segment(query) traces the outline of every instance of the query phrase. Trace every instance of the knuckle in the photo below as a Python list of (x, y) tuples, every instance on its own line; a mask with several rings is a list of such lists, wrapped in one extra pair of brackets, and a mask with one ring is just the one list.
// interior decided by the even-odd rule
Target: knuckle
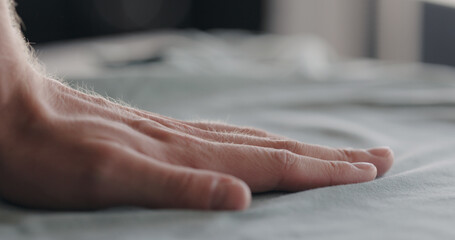
[(346, 161), (351, 162), (353, 157), (353, 154), (351, 149), (337, 149), (338, 157), (339, 158), (338, 160)]
[(197, 129), (193, 127), (186, 124), (184, 124), (176, 122), (169, 122), (169, 124), (174, 130), (182, 132), (188, 134), (194, 135), (200, 132), (201, 131), (197, 131)]
[(159, 123), (148, 119), (142, 118), (138, 118), (140, 119), (134, 119), (129, 121), (128, 124), (131, 128), (150, 137), (158, 140), (165, 141), (169, 140), (169, 138), (171, 134), (171, 132), (162, 125)]
[(267, 133), (265, 131), (250, 127), (242, 127), (244, 128), (240, 128), (240, 133), (247, 134), (245, 135), (250, 135), (262, 137), (267, 137)]
[(338, 172), (338, 164), (335, 162), (328, 162), (324, 169), (325, 169), (325, 176), (324, 176), (327, 181), (327, 183), (329, 186), (335, 184), (335, 180), (337, 177), (339, 173)]
[(290, 140), (278, 140), (276, 142), (279, 148), (285, 149), (290, 151), (292, 152), (296, 152), (294, 151), (298, 150), (298, 146), (299, 146), (298, 142)]
[(188, 149), (188, 147), (200, 146), (205, 144), (205, 140), (204, 142), (203, 139), (187, 134), (172, 134), (172, 138), (174, 142), (187, 149)]
[[(182, 173), (167, 173), (163, 175), (163, 185), (167, 188), (173, 190), (168, 192), (169, 196), (165, 197), (171, 201), (170, 203), (164, 203), (165, 205), (178, 206), (197, 207), (208, 208), (209, 206), (211, 195), (213, 190), (212, 188), (212, 184), (216, 179), (212, 176), (208, 176), (202, 181), (198, 175), (187, 172)], [(197, 198), (193, 197), (196, 194), (200, 196)]]
[(326, 177), (328, 181), (329, 186), (330, 185), (334, 185), (335, 183), (336, 176), (338, 176), (338, 171), (337, 164), (334, 162), (329, 162), (326, 174)]
[(147, 119), (143, 118), (138, 118), (140, 119), (134, 119), (129, 121), (129, 126), (134, 129), (140, 131), (146, 130), (146, 129), (150, 128), (151, 124), (151, 121)]
[(327, 175), (331, 176), (338, 175), (339, 173), (339, 166), (338, 162), (328, 162), (326, 170), (327, 170)]
[(284, 173), (290, 170), (295, 165), (296, 161), (295, 157), (292, 154), (289, 150), (281, 149), (274, 152), (274, 158), (278, 160), (277, 161), (279, 165), (279, 169), (281, 169), (283, 173)]
[(181, 165), (193, 168), (202, 168), (208, 164), (209, 159), (213, 159), (209, 156), (216, 152), (221, 147), (209, 142), (192, 136), (179, 134), (172, 134), (169, 138), (169, 144), (166, 144), (164, 149), (168, 158), (167, 160), (172, 163)]
[(276, 177), (276, 181), (275, 186), (277, 187), (282, 185), (286, 180), (287, 176), (288, 176), (290, 171), (294, 168), (297, 162), (297, 160), (289, 150), (283, 149), (282, 149), (272, 152), (273, 157), (277, 160), (271, 162), (275, 163), (275, 167), (273, 168), (274, 174)]
[(338, 162), (332, 161), (328, 163), (326, 167), (326, 177), (329, 181), (330, 186), (331, 185), (338, 184), (338, 179), (342, 179), (349, 174), (350, 168), (349, 164), (348, 164), (344, 162)]
[(184, 194), (191, 185), (194, 180), (194, 178), (191, 174), (187, 173), (185, 173), (179, 174), (179, 180), (177, 181), (174, 179), (176, 178), (175, 173), (166, 172), (162, 176), (163, 185), (170, 189), (174, 190), (170, 192), (176, 195), (172, 197), (178, 199), (179, 197), (184, 196)]

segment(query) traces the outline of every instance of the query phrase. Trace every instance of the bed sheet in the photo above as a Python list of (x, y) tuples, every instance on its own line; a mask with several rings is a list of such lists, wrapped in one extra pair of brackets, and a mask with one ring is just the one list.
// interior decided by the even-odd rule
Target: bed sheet
[(378, 62), (354, 62), (331, 65), (329, 73), (315, 80), (313, 75), (260, 76), (242, 76), (225, 73), (213, 74), (184, 74), (178, 71), (153, 70), (136, 67), (120, 70), (114, 74), (70, 77), (71, 84), (87, 86), (99, 92), (151, 111), (182, 119), (192, 120), (205, 119), (225, 121), (234, 124), (258, 127), (305, 142), (340, 147), (366, 148), (381, 145), (388, 145), (395, 151), (396, 163), (386, 175), (371, 182), (314, 189), (295, 193), (267, 193), (254, 195), (251, 208), (242, 212), (209, 212), (185, 210), (155, 210), (135, 208), (121, 208), (92, 212), (52, 212), (25, 210), (4, 204), (0, 204), (0, 238), (9, 240), (30, 239), (110, 239), (304, 239), (455, 239), (455, 203), (455, 71), (449, 68), (432, 66), (386, 64)]

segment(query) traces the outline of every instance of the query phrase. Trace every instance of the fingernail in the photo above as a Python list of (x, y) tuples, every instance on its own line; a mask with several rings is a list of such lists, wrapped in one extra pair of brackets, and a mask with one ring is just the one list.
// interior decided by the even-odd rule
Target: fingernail
[(220, 180), (215, 184), (214, 188), (211, 202), (210, 207), (213, 210), (240, 210), (244, 209), (248, 207), (251, 200), (250, 192), (248, 186), (242, 182), (238, 182), (230, 180)]
[(392, 154), (392, 150), (388, 147), (380, 147), (376, 148), (368, 149), (367, 151), (371, 154), (375, 156), (380, 157), (386, 158), (390, 156)]
[(370, 163), (362, 162), (355, 162), (357, 163), (352, 163), (355, 167), (361, 170), (367, 171), (371, 171), (376, 169), (375, 165), (374, 165)]

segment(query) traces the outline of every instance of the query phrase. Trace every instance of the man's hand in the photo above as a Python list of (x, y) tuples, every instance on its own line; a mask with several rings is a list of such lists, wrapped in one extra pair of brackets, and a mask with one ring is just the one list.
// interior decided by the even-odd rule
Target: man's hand
[(17, 92), (16, 97), (2, 112), (3, 123), (0, 144), (0, 193), (3, 198), (23, 206), (59, 209), (87, 209), (123, 205), (135, 205), (154, 208), (241, 209), (247, 208), (250, 202), (250, 192), (261, 192), (273, 190), (295, 191), (326, 186), (371, 181), (389, 169), (394, 159), (388, 147), (369, 150), (337, 149), (306, 144), (270, 134), (261, 130), (210, 123), (185, 122), (119, 105), (100, 97), (83, 94), (56, 81), (37, 75), (29, 76), (28, 89)]
[(251, 200), (251, 192), (261, 192), (273, 190), (295, 191), (340, 184), (358, 183), (372, 180), (389, 169), (393, 161), (392, 153), (387, 147), (368, 150), (338, 149), (306, 144), (270, 134), (261, 130), (210, 123), (185, 122), (119, 105), (101, 97), (88, 95), (68, 87), (37, 72), (20, 36), (8, 5), (10, 0), (0, 0), (0, 84), (0, 197), (9, 201), (23, 206), (54, 209), (92, 209), (123, 205), (132, 205), (155, 208), (183, 208), (236, 210), (247, 208)]

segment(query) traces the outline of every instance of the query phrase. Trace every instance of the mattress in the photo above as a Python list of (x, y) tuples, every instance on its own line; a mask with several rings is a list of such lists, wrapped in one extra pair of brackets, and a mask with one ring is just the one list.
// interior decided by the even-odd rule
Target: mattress
[[(395, 163), (387, 174), (371, 182), (327, 187), (292, 193), (274, 192), (255, 194), (250, 208), (240, 212), (218, 212), (165, 209), (158, 210), (127, 207), (88, 212), (58, 212), (24, 209), (0, 202), (0, 238), (9, 240), (30, 239), (110, 239), (328, 239), (455, 239), (455, 205), (455, 71), (448, 67), (413, 64), (387, 63), (367, 60), (341, 61), (328, 47), (311, 39), (269, 38), (246, 36), (225, 37), (186, 33), (135, 37), (90, 41), (50, 46), (37, 52), (54, 72), (65, 77), (74, 86), (85, 86), (98, 92), (147, 110), (185, 120), (216, 120), (244, 126), (254, 126), (304, 142), (339, 147), (365, 148), (386, 145), (394, 149)], [(137, 61), (121, 52), (127, 46), (134, 46), (144, 49), (150, 41), (155, 43), (170, 37), (181, 45), (174, 47), (151, 48), (147, 61)], [(213, 59), (219, 59), (219, 65), (213, 63)], [(283, 51), (294, 54), (280, 55)], [(145, 56), (135, 56), (143, 60)], [(300, 49), (296, 55), (293, 50)]]

